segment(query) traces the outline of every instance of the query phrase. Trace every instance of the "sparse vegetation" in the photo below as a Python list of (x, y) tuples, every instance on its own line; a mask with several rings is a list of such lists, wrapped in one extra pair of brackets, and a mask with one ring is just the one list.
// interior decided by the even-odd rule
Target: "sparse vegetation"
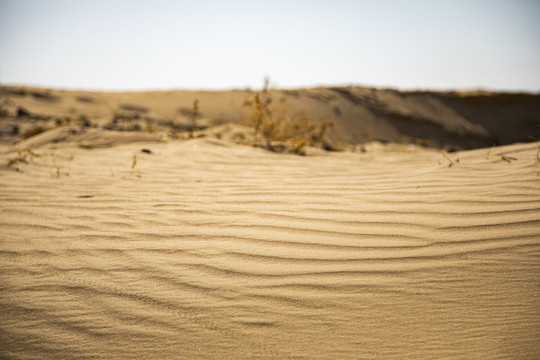
[[(60, 126), (77, 125), (84, 127), (92, 127), (115, 131), (142, 131), (160, 136), (167, 134), (171, 139), (185, 139), (213, 135), (212, 131), (204, 131), (208, 126), (207, 124), (223, 123), (237, 120), (219, 114), (220, 118), (210, 118), (203, 123), (202, 119), (200, 100), (192, 98), (192, 104), (176, 109), (171, 118), (165, 119), (157, 118), (150, 108), (136, 102), (122, 102), (116, 103), (102, 95), (77, 94), (74, 99), (78, 102), (102, 106), (109, 110), (110, 116), (105, 120), (98, 117), (91, 122), (87, 115), (79, 114), (75, 108), (71, 114), (54, 117), (34, 113), (16, 104), (2, 106), (1, 110), (14, 118), (18, 117), (25, 121), (32, 121), (32, 124), (16, 129), (16, 134), (23, 140)], [(317, 147), (327, 150), (339, 150), (327, 139), (335, 122), (308, 118), (304, 113), (292, 113), (288, 101), (290, 92), (285, 92), (278, 97), (275, 90), (270, 88), (270, 79), (266, 77), (262, 88), (257, 91), (249, 91), (249, 95), (242, 107), (242, 118), (251, 129), (245, 129), (243, 135), (229, 140), (262, 148), (272, 151), (304, 154), (308, 146)], [(41, 99), (53, 99), (57, 94), (44, 92), (37, 95)], [(91, 148), (93, 145), (81, 144), (80, 147)], [(9, 135), (15, 131), (10, 128)], [(183, 119), (176, 119), (179, 114)]]
[(450, 157), (443, 152), (440, 153), (449, 161), (448, 167), (450, 167), (454, 166), (460, 162), (459, 158), (456, 158), (456, 160), (452, 160)]
[(132, 161), (131, 168), (130, 176), (132, 176), (135, 168), (137, 164), (137, 154), (134, 154), (133, 157)]
[[(254, 146), (262, 147), (272, 151), (279, 152), (289, 151), (298, 154), (304, 154), (303, 149), (307, 146), (319, 146), (326, 150), (336, 150), (336, 148), (330, 144), (326, 137), (328, 132), (334, 125), (333, 121), (329, 121), (321, 123), (316, 123), (302, 114), (291, 114), (284, 106), (280, 107), (274, 106), (270, 88), (269, 87), (270, 79), (267, 77), (264, 82), (263, 88), (253, 95), (253, 100), (247, 100), (243, 103), (245, 107), (251, 107), (250, 123), (254, 130), (253, 141)], [(278, 102), (283, 103), (287, 100), (283, 98)]]
[(272, 100), (268, 93), (269, 83), (269, 79), (267, 76), (264, 81), (264, 85), (261, 91), (255, 93), (254, 98), (253, 108), (252, 123), (254, 130), (254, 138), (253, 142), (256, 144), (258, 141), (258, 137), (260, 129), (265, 120), (269, 119), (269, 124), (272, 124), (272, 112), (270, 108), (270, 104)]
[(22, 163), (26, 164), (32, 161), (33, 161), (34, 158), (38, 158), (42, 157), (42, 155), (35, 152), (28, 148), (21, 150), (17, 153), (17, 156), (13, 158), (8, 160), (7, 166), (10, 167), (18, 163)]
[[(53, 153), (48, 154), (38, 153), (29, 148), (26, 148), (19, 151), (16, 156), (8, 160), (7, 164), (6, 164), (8, 168), (12, 168), (16, 171), (22, 172), (22, 169), (15, 165), (22, 164), (31, 164), (38, 163), (35, 159), (41, 159), (45, 161), (40, 163), (40, 165), (50, 165), (50, 161), (52, 160), (52, 165), (55, 170), (50, 172), (51, 178), (58, 178), (61, 176), (69, 176), (71, 171), (67, 170), (63, 171), (57, 163), (56, 159), (60, 157)], [(68, 160), (73, 160), (73, 154), (68, 154), (70, 155), (59, 156)]]
[(516, 161), (517, 159), (517, 158), (505, 155), (504, 153), (502, 156), (501, 154), (501, 160), (505, 161), (509, 163), (511, 163), (511, 161)]

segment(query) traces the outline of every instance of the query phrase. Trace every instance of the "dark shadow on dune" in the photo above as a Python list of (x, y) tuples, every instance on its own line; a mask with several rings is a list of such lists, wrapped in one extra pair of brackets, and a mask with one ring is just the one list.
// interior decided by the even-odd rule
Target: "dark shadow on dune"
[(437, 96), (446, 104), (463, 117), (473, 123), (479, 124), (485, 128), (490, 134), (493, 139), (493, 144), (500, 145), (506, 145), (518, 142), (528, 142), (533, 138), (540, 139), (540, 95), (513, 93), (489, 94), (481, 94), (462, 96), (451, 93), (446, 93), (436, 94), (432, 96)]
[[(472, 149), (496, 145), (506, 145), (518, 142), (527, 142), (540, 138), (540, 95), (519, 93), (461, 92), (427, 92), (423, 91), (403, 92), (395, 90), (374, 89), (355, 87), (333, 87), (328, 89), (345, 99), (352, 106), (367, 109), (380, 121), (390, 124), (403, 137), (400, 141), (417, 143), (433, 147), (446, 148)], [(383, 135), (381, 139), (392, 141)]]

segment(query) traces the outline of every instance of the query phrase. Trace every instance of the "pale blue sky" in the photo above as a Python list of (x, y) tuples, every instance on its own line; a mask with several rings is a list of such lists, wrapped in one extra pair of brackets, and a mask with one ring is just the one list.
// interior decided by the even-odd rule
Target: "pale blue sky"
[(483, 89), (540, 91), (540, 0), (474, 0), (346, 1), (342, 0), (322, 1), (251, 1), (93, 0), (0, 0), (0, 83), (97, 90), (174, 89), (216, 89), (260, 87), (265, 75), (269, 75), (276, 86), (287, 88), (323, 85), (360, 85), (406, 89)]

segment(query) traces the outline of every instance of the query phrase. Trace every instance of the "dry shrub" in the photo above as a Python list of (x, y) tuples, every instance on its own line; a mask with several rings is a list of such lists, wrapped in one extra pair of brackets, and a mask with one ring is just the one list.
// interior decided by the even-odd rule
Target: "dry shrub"
[[(262, 147), (277, 152), (291, 152), (299, 154), (303, 154), (303, 150), (305, 146), (313, 146), (320, 147), (327, 150), (336, 150), (327, 139), (327, 135), (329, 131), (334, 125), (334, 121), (320, 122), (316, 122), (310, 119), (303, 114), (291, 114), (284, 106), (278, 107), (273, 104), (271, 93), (269, 86), (269, 77), (265, 78), (264, 87), (253, 95), (253, 101), (249, 100), (244, 101), (244, 107), (251, 107), (250, 123), (254, 130), (254, 135), (253, 142), (254, 146)], [(283, 97), (279, 102), (283, 104), (286, 101)]]
[(42, 157), (42, 155), (37, 153), (32, 150), (28, 148), (24, 148), (26, 149), (20, 150), (17, 154), (17, 156), (13, 158), (8, 160), (7, 166), (10, 167), (16, 164), (21, 163), (28, 164), (29, 162), (33, 162), (34, 158), (38, 158)]

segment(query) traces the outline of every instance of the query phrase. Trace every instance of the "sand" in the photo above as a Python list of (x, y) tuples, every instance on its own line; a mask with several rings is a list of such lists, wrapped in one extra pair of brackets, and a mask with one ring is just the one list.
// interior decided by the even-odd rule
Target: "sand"
[[(196, 139), (170, 138), (159, 132), (119, 131), (63, 125), (23, 140), (19, 135), (5, 135), (0, 154), (0, 358), (21, 359), (61, 358), (66, 359), (200, 359), (404, 359), (535, 359), (540, 357), (540, 167), (538, 143), (520, 143), (447, 153), (438, 148), (402, 143), (364, 142), (335, 153), (306, 147), (306, 156), (275, 152), (208, 135)], [(6, 117), (5, 124), (18, 120), (22, 127), (42, 120)], [(41, 113), (60, 111), (49, 103), (43, 102)], [(38, 102), (26, 95), (17, 106)], [(223, 133), (248, 131), (240, 127), (230, 126)], [(88, 104), (88, 111), (102, 111)]]

